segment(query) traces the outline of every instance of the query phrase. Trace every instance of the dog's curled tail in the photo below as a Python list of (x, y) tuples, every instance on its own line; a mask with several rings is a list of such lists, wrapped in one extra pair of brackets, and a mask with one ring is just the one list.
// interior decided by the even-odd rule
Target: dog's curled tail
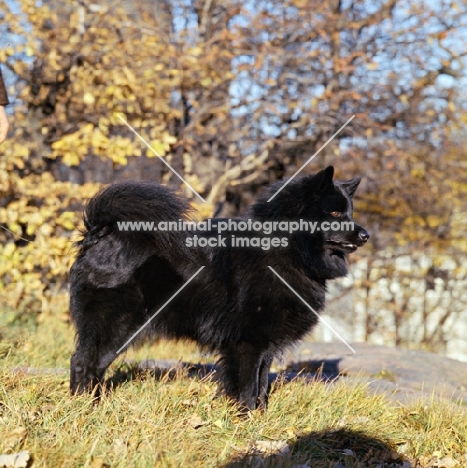
[[(142, 256), (146, 258), (153, 253), (170, 260), (183, 257), (187, 258), (191, 256), (189, 249), (185, 246), (186, 232), (172, 228), (169, 230), (168, 222), (190, 221), (194, 211), (186, 199), (178, 195), (171, 189), (149, 180), (128, 180), (114, 183), (100, 190), (86, 205), (84, 211), (84, 221), (85, 229), (82, 240), (76, 244), (82, 252), (106, 239), (119, 244), (134, 256), (139, 250)], [(166, 229), (159, 229), (161, 222), (166, 225)]]

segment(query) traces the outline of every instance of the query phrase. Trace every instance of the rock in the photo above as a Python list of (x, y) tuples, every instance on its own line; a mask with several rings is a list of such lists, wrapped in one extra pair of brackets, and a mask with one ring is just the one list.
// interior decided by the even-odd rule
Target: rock
[(312, 374), (316, 374), (322, 366), (325, 378), (351, 379), (358, 376), (366, 379), (373, 390), (387, 394), (393, 400), (403, 403), (422, 396), (428, 396), (432, 394), (449, 399), (459, 400), (467, 405), (467, 363), (465, 363), (423, 351), (402, 349), (363, 343), (351, 344), (357, 353), (353, 355), (343, 343), (304, 343), (294, 352), (287, 357), (286, 372), (294, 372), (307, 371)]

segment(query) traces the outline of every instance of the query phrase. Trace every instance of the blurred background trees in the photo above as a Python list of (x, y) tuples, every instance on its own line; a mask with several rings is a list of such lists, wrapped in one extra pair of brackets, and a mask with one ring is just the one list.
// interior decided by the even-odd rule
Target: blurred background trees
[[(181, 188), (205, 216), (242, 214), (263, 185), (291, 175), (354, 114), (356, 118), (304, 169), (304, 174), (334, 163), (339, 178), (365, 176), (356, 204), (357, 218), (372, 231), (372, 243), (359, 254), (364, 273), (356, 275), (365, 333), (357, 333), (358, 339), (369, 339), (381, 332), (381, 324), (389, 330), (380, 341), (409, 345), (412, 341), (426, 343), (429, 348), (444, 351), (452, 330), (446, 328), (464, 309), (466, 299), (458, 289), (465, 279), (467, 165), (465, 157), (466, 85), (465, 65), (467, 8), (464, 2), (399, 0), (369, 2), (360, 0), (290, 0), (284, 1), (190, 0), (116, 1), (109, 4), (75, 1), (0, 0), (0, 59), (13, 101), (12, 129), (9, 140), (0, 147), (0, 223), (12, 232), (2, 231), (0, 283), (2, 301), (10, 310), (36, 312), (52, 307), (56, 299), (64, 307), (66, 295), (61, 293), (72, 258), (71, 241), (76, 240), (82, 204), (101, 184), (124, 178), (148, 178)], [(202, 205), (118, 118), (119, 113), (208, 201)], [(421, 325), (430, 319), (432, 324), (416, 339), (406, 326), (418, 313)], [(351, 321), (348, 300), (343, 320)], [(403, 259), (408, 255), (413, 261), (409, 268)], [(422, 303), (413, 302), (415, 296), (423, 298)]]

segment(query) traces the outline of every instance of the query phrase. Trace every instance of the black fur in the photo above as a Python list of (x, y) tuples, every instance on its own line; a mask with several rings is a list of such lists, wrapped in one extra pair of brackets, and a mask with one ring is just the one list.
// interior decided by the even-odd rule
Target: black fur
[[(267, 267), (272, 266), (318, 313), (325, 307), (326, 280), (343, 276), (347, 273), (346, 255), (365, 243), (370, 235), (356, 223), (353, 231), (318, 231), (313, 234), (302, 232), (292, 233), (278, 232), (270, 235), (287, 239), (287, 247), (255, 248), (222, 247), (197, 249), (186, 247), (186, 239), (194, 233), (169, 231), (125, 232), (117, 230), (117, 221), (176, 221), (190, 218), (190, 209), (187, 201), (167, 188), (148, 181), (128, 181), (113, 184), (100, 192), (86, 205), (84, 216), (86, 231), (79, 245), (79, 254), (70, 272), (71, 290), (70, 310), (72, 319), (77, 329), (77, 348), (71, 360), (71, 391), (75, 393), (93, 389), (102, 383), (106, 369), (117, 356), (116, 352), (201, 266), (205, 267), (154, 319), (131, 345), (158, 336), (193, 340), (220, 356), (220, 379), (224, 392), (250, 410), (267, 402), (268, 374), (273, 358), (286, 348), (301, 339), (317, 323), (317, 318)], [(359, 183), (359, 178), (344, 182), (333, 182), (333, 168), (329, 167), (317, 174), (294, 179), (268, 204), (268, 199), (282, 186), (283, 182), (268, 187), (251, 209), (249, 218), (262, 221), (287, 220), (352, 221), (352, 198)], [(249, 233), (227, 232), (222, 236), (265, 237), (257, 232)], [(197, 232), (200, 236), (217, 238), (217, 232)]]

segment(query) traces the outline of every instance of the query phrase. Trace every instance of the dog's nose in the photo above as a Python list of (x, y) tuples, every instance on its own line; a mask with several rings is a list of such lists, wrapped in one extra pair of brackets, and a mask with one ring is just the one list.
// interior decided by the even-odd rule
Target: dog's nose
[(370, 235), (366, 230), (362, 229), (359, 233), (359, 238), (363, 241), (365, 242), (369, 239)]

